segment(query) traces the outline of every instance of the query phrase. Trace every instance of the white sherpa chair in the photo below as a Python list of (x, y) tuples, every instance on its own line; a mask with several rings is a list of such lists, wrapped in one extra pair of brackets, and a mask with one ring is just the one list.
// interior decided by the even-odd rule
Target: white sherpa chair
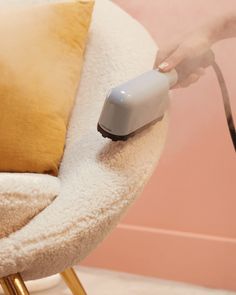
[[(126, 142), (113, 142), (104, 138), (97, 132), (96, 127), (106, 94), (109, 89), (152, 68), (157, 49), (155, 44), (144, 28), (109, 0), (97, 0), (96, 2), (89, 40), (85, 57), (82, 79), (69, 127), (64, 157), (60, 170), (59, 179), (49, 176), (26, 174), (0, 174), (0, 207), (4, 206), (9, 209), (4, 201), (4, 190), (8, 191), (14, 186), (16, 194), (12, 193), (10, 206), (11, 218), (5, 218), (6, 227), (15, 228), (9, 224), (17, 219), (24, 218), (21, 208), (24, 204), (25, 212), (30, 209), (32, 217), (29, 222), (10, 234), (0, 239), (0, 274), (1, 282), (6, 294), (29, 294), (22, 281), (42, 278), (57, 273), (61, 273), (74, 294), (86, 294), (79, 285), (71, 267), (78, 263), (90, 253), (108, 234), (116, 225), (120, 218), (139, 195), (152, 173), (160, 157), (166, 137), (168, 119), (166, 114), (162, 121), (150, 127)], [(18, 191), (23, 200), (22, 204), (13, 200)], [(24, 189), (33, 196), (25, 197)], [(33, 2), (25, 0), (21, 2)], [(30, 182), (30, 188), (26, 188)]]

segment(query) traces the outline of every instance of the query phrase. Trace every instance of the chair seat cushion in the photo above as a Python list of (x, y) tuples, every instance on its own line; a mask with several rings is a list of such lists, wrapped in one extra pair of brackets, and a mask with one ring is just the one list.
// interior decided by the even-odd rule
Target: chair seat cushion
[(152, 68), (155, 58), (157, 48), (151, 37), (144, 28), (111, 1), (105, 0), (97, 0), (95, 6), (80, 87), (70, 122), (65, 151), (59, 173), (61, 186), (59, 195), (50, 205), (36, 216), (26, 225), (19, 230), (0, 240), (0, 277), (12, 273), (21, 272), (25, 279), (36, 279), (56, 273), (76, 264), (89, 254), (108, 234), (115, 226), (127, 209), (140, 194), (153, 172), (159, 160), (166, 138), (168, 123), (168, 118), (166, 114), (163, 120), (152, 126), (125, 142), (112, 142), (108, 139), (104, 139), (96, 129), (97, 124), (107, 92), (111, 88)]
[(60, 182), (58, 178), (48, 175), (16, 173), (11, 174), (9, 173), (0, 173), (0, 239), (19, 229), (26, 224), (36, 215), (51, 203), (59, 193), (60, 189)]

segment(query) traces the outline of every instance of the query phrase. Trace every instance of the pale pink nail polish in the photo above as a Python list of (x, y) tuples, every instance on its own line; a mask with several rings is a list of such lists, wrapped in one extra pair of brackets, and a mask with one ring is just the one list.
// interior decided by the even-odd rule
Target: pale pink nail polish
[(159, 68), (162, 72), (163, 71), (168, 68), (169, 64), (170, 63), (164, 62), (162, 63), (158, 66), (158, 70)]

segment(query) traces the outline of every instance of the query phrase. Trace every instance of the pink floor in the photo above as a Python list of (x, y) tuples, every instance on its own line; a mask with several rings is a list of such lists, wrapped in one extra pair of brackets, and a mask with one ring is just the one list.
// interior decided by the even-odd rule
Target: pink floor
[[(236, 290), (236, 157), (227, 130), (220, 93), (213, 71), (209, 69), (206, 75), (201, 81), (187, 89), (174, 91), (171, 104), (171, 115), (169, 132), (166, 147), (159, 165), (141, 197), (131, 209), (126, 217), (118, 228), (85, 262), (86, 264), (165, 278), (216, 287)], [(119, 5), (136, 18), (148, 29), (160, 47), (177, 34), (192, 28), (205, 19), (229, 9), (236, 9), (236, 0), (116, 0)], [(224, 73), (229, 90), (234, 114), (236, 114), (236, 82), (235, 78), (236, 50), (236, 38), (219, 43), (214, 47), (217, 60)]]

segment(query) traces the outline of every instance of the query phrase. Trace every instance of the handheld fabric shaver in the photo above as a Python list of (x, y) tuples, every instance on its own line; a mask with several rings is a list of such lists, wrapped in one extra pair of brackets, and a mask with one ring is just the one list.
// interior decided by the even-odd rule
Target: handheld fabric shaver
[(108, 137), (114, 141), (122, 140), (126, 140), (131, 136), (150, 125), (160, 120), (163, 116), (168, 107), (169, 99), (169, 91), (177, 82), (182, 80), (199, 67), (206, 68), (214, 62), (214, 54), (211, 50), (204, 54), (194, 59), (188, 60), (182, 63), (169, 73), (162, 73), (155, 69), (147, 72), (121, 85), (110, 90), (107, 96), (97, 125), (97, 129), (104, 137)]

